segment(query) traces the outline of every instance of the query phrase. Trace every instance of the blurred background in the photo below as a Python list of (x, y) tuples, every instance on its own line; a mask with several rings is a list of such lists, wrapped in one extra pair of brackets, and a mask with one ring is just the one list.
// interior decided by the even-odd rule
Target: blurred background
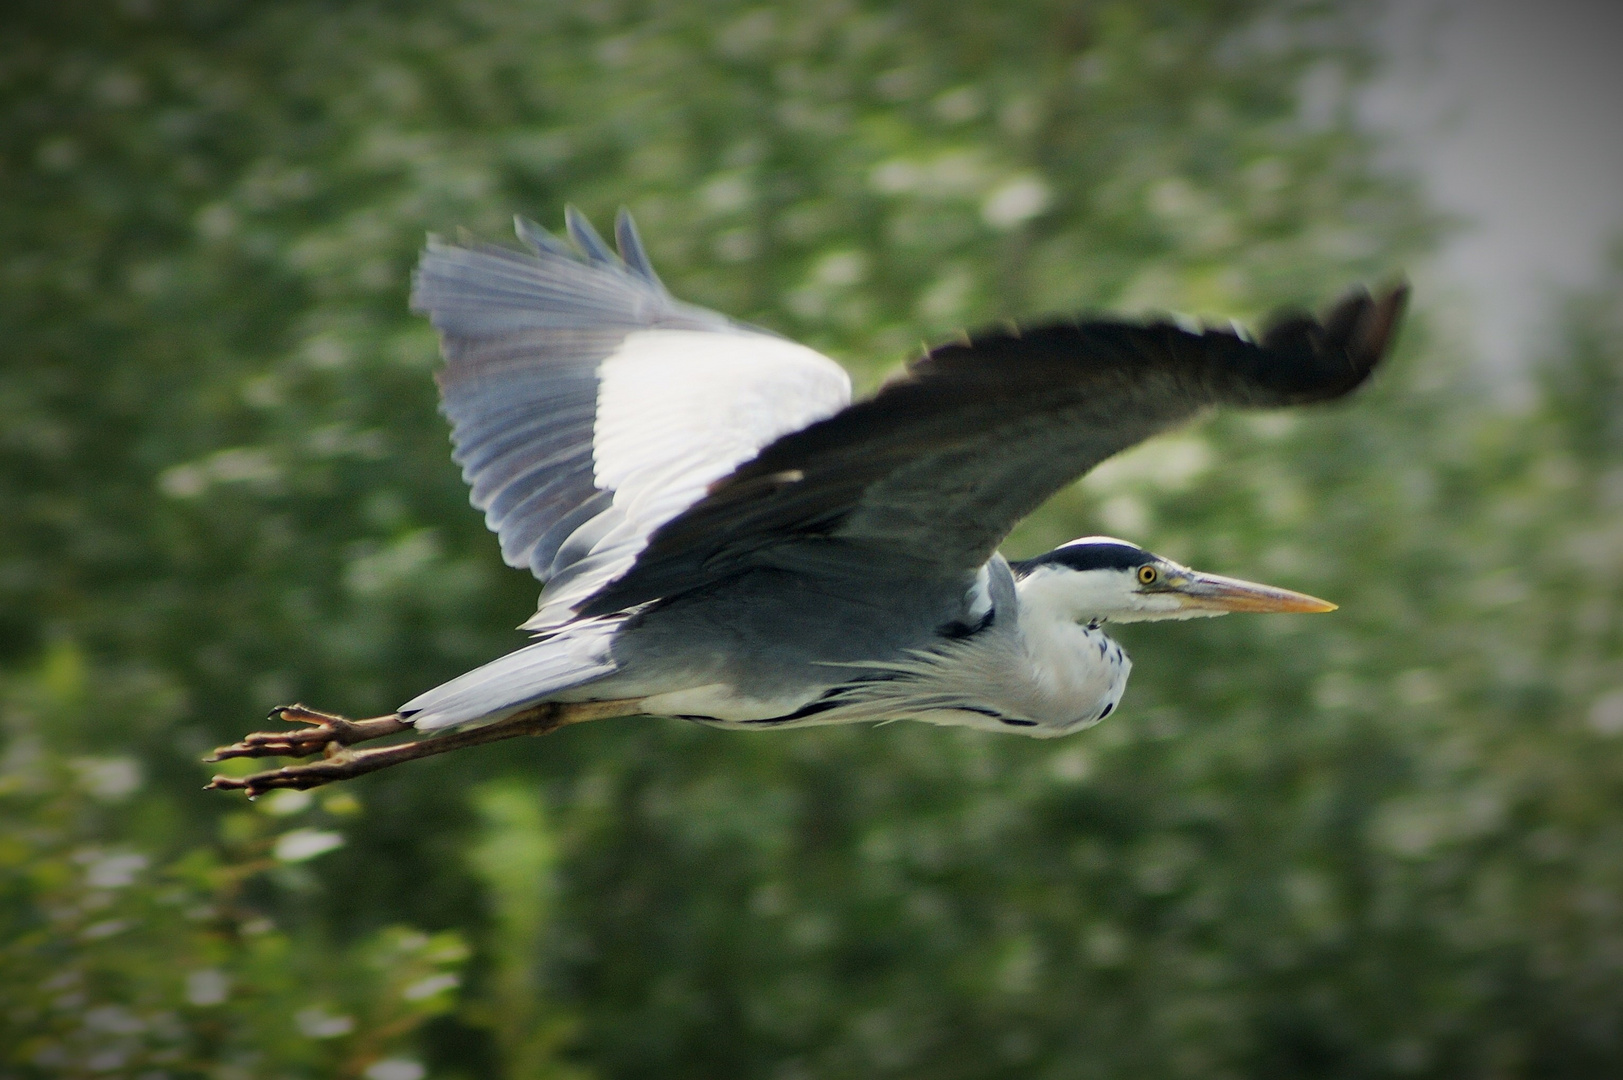
[[(762, 1078), (1598, 1077), (1623, 1071), (1623, 265), (1616, 6), (1215, 0), (840, 0), (772, 6), (737, 0), (440, 1), (69, 0), (9, 7), (0, 66), (0, 1075), (22, 1078)], [(410, 270), (427, 231), (503, 239), (515, 210), (555, 226), (569, 201), (603, 222), (628, 205), (674, 293), (828, 350), (866, 386), (959, 328), (1056, 312), (1172, 310), (1248, 320), (1407, 272), (1421, 287), (1397, 357), (1372, 389), (1347, 405), (1286, 415), (1225, 416), (1128, 453), (1055, 499), (1009, 541), (1014, 557), (1093, 531), (1124, 535), (1186, 563), (1333, 597), (1336, 615), (1120, 628), (1138, 664), (1122, 710), (1095, 730), (1055, 743), (912, 725), (742, 735), (668, 721), (609, 720), (254, 803), (204, 791), (202, 756), (289, 699), (368, 716), (517, 645), (537, 584), (503, 565), (458, 477), (435, 406), (433, 333), (405, 309)]]

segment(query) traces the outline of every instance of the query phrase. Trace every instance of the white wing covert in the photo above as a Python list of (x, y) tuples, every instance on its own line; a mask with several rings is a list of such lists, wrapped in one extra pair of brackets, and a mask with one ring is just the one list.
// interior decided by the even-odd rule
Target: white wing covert
[(443, 410), (453, 425), (454, 456), (509, 565), (528, 568), (546, 584), (539, 610), (524, 628), (543, 632), (566, 623), (590, 597), (631, 568), (653, 531), (705, 496), (709, 487), (777, 438), (835, 413), (850, 402), (850, 380), (836, 362), (810, 349), (674, 300), (656, 277), (627, 213), (617, 219), (618, 257), (571, 207), (567, 228), (580, 253), (538, 226), (520, 219), (516, 228), (534, 255), (486, 245), (464, 247), (431, 241), (414, 278), (413, 308), (428, 314), (440, 334), (446, 366), (439, 374)]

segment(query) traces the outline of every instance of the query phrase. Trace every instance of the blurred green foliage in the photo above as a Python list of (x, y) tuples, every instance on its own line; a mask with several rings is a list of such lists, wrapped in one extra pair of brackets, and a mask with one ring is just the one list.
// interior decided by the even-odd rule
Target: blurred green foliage
[(290, 935), (261, 912), (254, 895), (270, 887), (287, 896), (307, 896), (318, 886), (303, 864), (343, 846), (341, 833), (316, 826), (360, 810), (357, 800), (342, 792), (326, 797), (318, 811), (309, 792), (290, 792), (220, 817), (218, 841), (186, 849), (176, 844), (176, 807), (161, 793), (143, 789), (141, 763), (126, 755), (66, 757), (52, 747), (50, 728), (86, 708), (132, 713), (165, 708), (137, 686), (90, 684), (91, 674), (70, 646), (57, 646), (37, 672), (7, 678), (3, 691), (6, 755), (0, 763), (0, 810), (8, 826), (0, 845), (0, 1065), (8, 1076), (317, 1076), (399, 1080), (422, 1071), (407, 1042), (421, 1023), (450, 1009), (468, 951), (455, 930), (429, 934), (393, 926), (354, 942), (332, 943), (311, 934)]
[(0, 795), (0, 1076), (488, 1077), (1590, 1077), (1623, 1069), (1623, 404), (1623, 272), (1564, 310), (1529, 408), (1501, 408), (1419, 318), (1380, 384), (1348, 406), (1291, 416), (1227, 417), (1134, 451), (1058, 498), (1010, 540), (1014, 555), (1097, 530), (1125, 534), (1175, 558), (1336, 598), (1338, 614), (1121, 629), (1139, 665), (1119, 716), (1056, 744), (910, 725), (750, 736), (647, 720), (603, 721), (534, 742), (417, 763), (315, 799), (242, 804), (202, 793), (198, 757), (285, 699), (370, 715), (517, 644), (536, 586), (503, 566), (457, 478), (433, 404), (433, 335), (404, 309), (410, 268), (427, 229), (500, 236), (514, 210), (554, 222), (568, 200), (599, 218), (630, 205), (672, 291), (830, 350), (869, 385), (918, 346), (969, 325), (1054, 311), (1178, 309), (1247, 318), (1397, 272), (1433, 240), (1437, 221), (1354, 122), (1353, 96), (1371, 66), (1367, 5), (1300, 0), (822, 3), (447, 0), (397, 3), (71, 2), (14, 4), (0, 52), (0, 684), (6, 756)]

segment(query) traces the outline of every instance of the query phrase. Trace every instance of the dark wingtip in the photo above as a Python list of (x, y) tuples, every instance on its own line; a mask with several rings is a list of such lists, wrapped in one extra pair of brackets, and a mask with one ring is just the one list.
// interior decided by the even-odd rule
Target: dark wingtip
[(1384, 290), (1378, 298), (1362, 287), (1349, 291), (1321, 320), (1330, 345), (1344, 349), (1363, 368), (1373, 367), (1386, 354), (1407, 301), (1409, 288), (1405, 281)]
[(1407, 281), (1401, 279), (1374, 298), (1350, 333), (1347, 346), (1350, 354), (1361, 360), (1372, 370), (1390, 351), (1407, 305), (1411, 290)]
[(1277, 318), (1260, 340), (1265, 351), (1313, 358), (1317, 362), (1291, 366), (1289, 378), (1280, 380), (1282, 390), (1289, 384), (1300, 400), (1323, 400), (1344, 395), (1361, 385), (1389, 353), (1411, 291), (1406, 281), (1399, 281), (1374, 294), (1362, 286), (1350, 290), (1319, 318), (1293, 313)]

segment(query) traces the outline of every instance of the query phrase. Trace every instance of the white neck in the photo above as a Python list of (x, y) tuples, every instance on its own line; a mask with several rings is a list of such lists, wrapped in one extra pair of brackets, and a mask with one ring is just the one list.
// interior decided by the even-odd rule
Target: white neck
[(1019, 629), (1027, 666), (1022, 679), (1032, 712), (1067, 718), (1062, 727), (1068, 731), (1095, 721), (1121, 698), (1131, 664), (1121, 649), (1093, 624), (1089, 606), (1102, 599), (1096, 584), (1054, 580), (1093, 576), (1069, 571), (1051, 572), (1043, 568), (1017, 582)]

